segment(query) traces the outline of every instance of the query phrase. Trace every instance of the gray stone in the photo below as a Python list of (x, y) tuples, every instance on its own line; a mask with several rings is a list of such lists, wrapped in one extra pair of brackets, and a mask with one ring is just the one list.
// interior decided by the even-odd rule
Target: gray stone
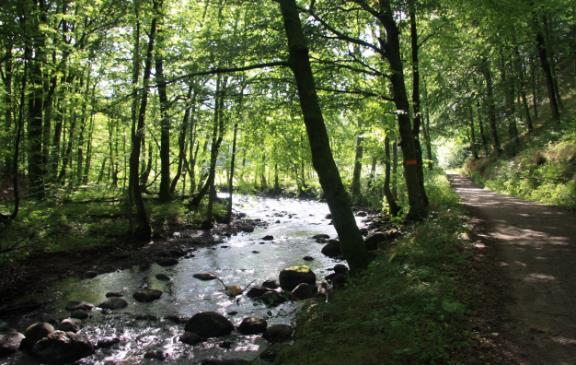
[(128, 306), (128, 302), (125, 300), (121, 298), (115, 297), (111, 297), (106, 300), (102, 303), (98, 305), (99, 308), (113, 310), (122, 309)]
[(215, 312), (203, 312), (195, 315), (185, 324), (185, 331), (189, 332), (193, 332), (204, 338), (226, 336), (233, 330), (234, 326), (230, 321), (223, 316)]
[(280, 324), (274, 325), (268, 327), (264, 333), (263, 338), (272, 343), (285, 342), (291, 340), (293, 335), (294, 330), (292, 326)]
[(155, 289), (143, 289), (138, 291), (133, 294), (133, 298), (137, 301), (142, 302), (148, 303), (146, 302), (151, 302), (158, 299), (163, 295), (162, 291)]
[(243, 319), (237, 330), (244, 335), (250, 335), (262, 333), (266, 330), (267, 326), (267, 321), (261, 318), (255, 317), (250, 317)]
[(295, 266), (284, 269), (280, 272), (279, 279), (280, 287), (284, 290), (288, 291), (292, 291), (298, 284), (303, 283), (307, 283), (312, 285), (316, 285), (316, 276), (312, 270), (307, 266), (301, 265), (299, 266)]

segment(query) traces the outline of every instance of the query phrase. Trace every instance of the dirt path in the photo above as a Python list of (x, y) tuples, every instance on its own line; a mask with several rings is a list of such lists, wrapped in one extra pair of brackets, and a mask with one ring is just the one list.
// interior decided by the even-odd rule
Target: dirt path
[(511, 300), (506, 303), (507, 320), (500, 324), (504, 341), (508, 349), (519, 364), (576, 365), (576, 215), (554, 208), (502, 195), (477, 187), (467, 178), (456, 175), (448, 175), (453, 187), (460, 196), (463, 204), (477, 218), (481, 220), (482, 231), (478, 234), (485, 244), (492, 245), (504, 276)]

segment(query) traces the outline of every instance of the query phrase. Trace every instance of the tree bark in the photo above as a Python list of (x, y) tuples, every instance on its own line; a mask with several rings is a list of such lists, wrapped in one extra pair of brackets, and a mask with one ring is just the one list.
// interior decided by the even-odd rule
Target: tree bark
[(308, 47), (303, 32), (295, 0), (279, 0), (288, 43), (289, 53), (289, 64), (296, 81), (300, 102), (311, 150), (313, 165), (317, 173), (332, 215), (334, 226), (340, 239), (343, 253), (352, 271), (356, 272), (366, 268), (369, 262), (369, 257), (352, 211), (349, 197), (343, 185), (330, 148), (328, 135), (316, 91), (314, 78), (310, 64)]
[(497, 126), (496, 106), (495, 105), (494, 93), (492, 75), (490, 68), (490, 64), (488, 60), (484, 59), (481, 65), (481, 71), (485, 79), (486, 85), (486, 101), (488, 109), (488, 115), (491, 129), (492, 133), (494, 149), (497, 154), (501, 154), (503, 152), (501, 146)]
[(355, 154), (354, 163), (352, 184), (351, 185), (351, 190), (352, 200), (354, 203), (358, 203), (362, 200), (361, 187), (361, 173), (362, 169), (363, 147), (362, 143), (363, 139), (361, 130), (357, 136), (356, 135)]
[(156, 79), (158, 86), (158, 94), (160, 103), (161, 121), (160, 156), (161, 166), (161, 170), (159, 194), (159, 200), (162, 202), (170, 201), (172, 197), (170, 170), (170, 127), (169, 104), (163, 68), (163, 57), (162, 53), (163, 39), (163, 13), (162, 0), (157, 0), (157, 6), (158, 30), (157, 34), (158, 44), (155, 50), (155, 59)]
[[(146, 54), (143, 82), (142, 96), (139, 109), (137, 122), (133, 137), (129, 165), (129, 193), (131, 198), (131, 202), (136, 208), (137, 220), (132, 233), (135, 239), (141, 241), (147, 241), (151, 239), (152, 231), (142, 195), (142, 187), (139, 180), (140, 155), (142, 142), (144, 137), (146, 109), (148, 101), (149, 86), (153, 57), (155, 39), (157, 27), (156, 26), (157, 18), (155, 14), (152, 19), (151, 26)], [(153, 1), (155, 9), (158, 6), (157, 1)]]
[(385, 138), (385, 175), (384, 184), (383, 188), (385, 197), (389, 208), (390, 216), (396, 216), (400, 213), (401, 209), (397, 203), (394, 195), (392, 191), (390, 186), (391, 180), (391, 170), (392, 164), (390, 150), (390, 139), (388, 135)]
[(404, 175), (410, 208), (406, 218), (413, 221), (420, 220), (426, 217), (428, 200), (423, 184), (421, 171), (422, 167), (419, 163), (419, 151), (417, 146), (411, 119), (410, 112), (409, 102), (406, 89), (403, 65), (400, 48), (399, 30), (394, 18), (394, 14), (391, 8), (390, 0), (381, 0), (382, 9), (381, 20), (386, 32), (386, 51), (384, 55), (390, 65), (392, 90), (394, 102), (397, 110), (399, 131), (401, 140), (400, 145), (403, 154), (404, 166)]
[(541, 66), (546, 80), (546, 84), (548, 92), (549, 101), (552, 117), (556, 121), (560, 121), (560, 117), (559, 102), (555, 88), (555, 82), (551, 66), (543, 32), (539, 23), (540, 22), (536, 22), (536, 43)]

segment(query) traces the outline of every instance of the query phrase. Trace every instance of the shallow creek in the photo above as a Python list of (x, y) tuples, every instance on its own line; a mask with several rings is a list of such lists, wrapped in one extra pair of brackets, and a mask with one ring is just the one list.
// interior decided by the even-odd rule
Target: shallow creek
[[(194, 274), (208, 272), (216, 275), (227, 285), (237, 284), (244, 288), (251, 283), (259, 284), (268, 279), (277, 279), (281, 269), (289, 266), (306, 264), (315, 272), (318, 280), (329, 274), (336, 261), (321, 254), (322, 244), (316, 243), (311, 237), (317, 234), (337, 235), (325, 217), (329, 212), (326, 203), (288, 199), (276, 199), (241, 196), (236, 199), (235, 209), (253, 219), (260, 219), (268, 223), (268, 227), (257, 227), (253, 233), (244, 233), (228, 238), (215, 246), (198, 248), (193, 251), (193, 257), (182, 258), (177, 265), (167, 268), (154, 264), (146, 269), (135, 268), (101, 275), (91, 279), (70, 278), (57, 283), (35, 298), (48, 302), (45, 312), (57, 318), (67, 318), (66, 303), (73, 300), (85, 301), (95, 304), (103, 302), (107, 292), (121, 292), (129, 303), (127, 308), (106, 314), (95, 308), (90, 319), (83, 321), (82, 331), (95, 343), (104, 338), (119, 338), (121, 342), (108, 349), (98, 349), (93, 356), (81, 360), (79, 364), (152, 364), (160, 361), (143, 358), (145, 353), (160, 350), (167, 356), (163, 363), (178, 364), (196, 364), (207, 358), (229, 358), (253, 360), (267, 345), (260, 335), (244, 336), (235, 331), (229, 336), (212, 339), (194, 346), (184, 344), (178, 340), (184, 331), (184, 325), (168, 320), (167, 316), (189, 317), (202, 311), (215, 311), (225, 316), (237, 325), (247, 316), (263, 317), (270, 324), (291, 324), (301, 304), (290, 301), (272, 309), (243, 295), (231, 299), (224, 293), (222, 284), (218, 280), (201, 281), (193, 277)], [(162, 298), (151, 303), (138, 303), (131, 297), (135, 291), (146, 286), (164, 291)], [(38, 363), (25, 355), (19, 354), (12, 357), (0, 360), (0, 365)], [(169, 282), (157, 280), (156, 275), (161, 273), (171, 277)], [(261, 237), (271, 234), (275, 240), (263, 241)], [(309, 263), (302, 259), (309, 255), (315, 259)]]

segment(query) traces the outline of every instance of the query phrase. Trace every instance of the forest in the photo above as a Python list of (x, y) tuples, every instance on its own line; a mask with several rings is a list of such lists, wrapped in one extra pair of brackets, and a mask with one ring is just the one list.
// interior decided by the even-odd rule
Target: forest
[[(48, 363), (131, 364), (155, 362), (213, 364), (565, 364), (575, 361), (576, 315), (544, 290), (572, 297), (575, 275), (569, 264), (576, 255), (574, 232), (576, 201), (576, 119), (573, 112), (576, 84), (576, 2), (572, 0), (273, 0), (2, 0), (0, 15), (0, 364)], [(564, 310), (569, 320), (556, 326), (551, 313)], [(540, 276), (552, 279), (554, 290), (524, 283), (543, 283)], [(544, 307), (521, 307), (542, 294)]]

